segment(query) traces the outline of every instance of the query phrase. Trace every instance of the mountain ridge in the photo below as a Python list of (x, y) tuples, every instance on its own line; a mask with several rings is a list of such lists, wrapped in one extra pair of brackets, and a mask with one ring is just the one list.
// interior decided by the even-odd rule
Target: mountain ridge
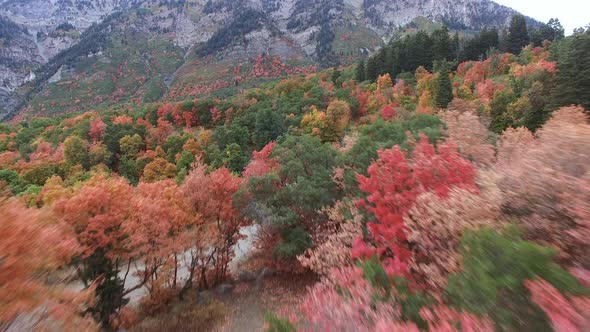
[[(236, 1), (220, 0), (101, 0), (97, 1), (77, 0), (5, 0), (0, 2), (0, 16), (24, 29), (19, 38), (20, 43), (8, 44), (7, 50), (15, 56), (4, 56), (10, 61), (0, 67), (0, 115), (10, 113), (20, 106), (32, 104), (15, 101), (24, 95), (38, 97), (41, 92), (51, 94), (50, 84), (59, 84), (63, 77), (92, 71), (81, 65), (91, 58), (95, 59), (94, 67), (109, 60), (110, 52), (120, 39), (123, 44), (134, 38), (145, 39), (147, 43), (164, 43), (167, 50), (158, 50), (150, 56), (143, 46), (128, 51), (143, 53), (139, 58), (166, 56), (168, 51), (174, 53), (174, 60), (181, 53), (185, 61), (178, 61), (174, 70), (145, 70), (145, 75), (161, 76), (159, 84), (170, 88), (168, 80), (181, 66), (189, 67), (212, 57), (228, 65), (249, 61), (261, 54), (275, 56), (294, 68), (311, 64), (330, 65), (337, 63), (348, 63), (368, 52), (373, 52), (400, 29), (420, 16), (459, 30), (477, 30), (483, 27), (504, 26), (516, 11), (489, 0), (427, 0), (388, 0), (384, 1), (364, 0), (240, 0)], [(89, 37), (97, 38), (92, 33), (101, 33), (105, 40), (94, 43)], [(24, 84), (34, 79), (34, 87), (22, 88)], [(128, 87), (115, 85), (114, 90)], [(183, 83), (182, 78), (171, 83)], [(187, 84), (200, 82), (186, 80)], [(138, 58), (137, 63), (148, 60)]]

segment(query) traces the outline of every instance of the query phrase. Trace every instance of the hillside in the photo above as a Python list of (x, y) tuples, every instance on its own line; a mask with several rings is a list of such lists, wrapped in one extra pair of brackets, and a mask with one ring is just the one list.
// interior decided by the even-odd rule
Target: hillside
[[(222, 89), (224, 94), (232, 93), (232, 87), (257, 84), (250, 79), (276, 77), (295, 72), (304, 72), (316, 66), (330, 66), (338, 63), (349, 64), (381, 47), (383, 43), (419, 17), (438, 22), (459, 30), (478, 30), (483, 27), (505, 26), (515, 11), (486, 0), (446, 1), (376, 1), (242, 0), (238, 1), (212, 0), (176, 0), (74, 1), (8, 0), (0, 3), (0, 16), (9, 24), (15, 23), (22, 32), (15, 33), (0, 68), (0, 80), (5, 82), (1, 89), (0, 114), (14, 113), (15, 108), (25, 108), (25, 114), (54, 114), (142, 100), (204, 94)], [(33, 77), (31, 71), (37, 77), (34, 81), (21, 86)], [(120, 55), (132, 55), (122, 62)], [(117, 75), (124, 75), (127, 80), (120, 80)], [(248, 84), (242, 85), (244, 78), (248, 78)], [(103, 83), (96, 85), (97, 76)]]
[[(405, 331), (468, 331), (471, 326), (486, 332), (498, 330), (585, 331), (590, 308), (589, 253), (590, 98), (590, 30), (534, 45), (523, 45), (516, 54), (490, 51), (483, 60), (445, 61), (453, 55), (451, 37), (444, 26), (429, 33), (419, 32), (394, 41), (360, 65), (290, 75), (228, 96), (178, 97), (176, 101), (138, 102), (132, 107), (97, 109), (82, 113), (33, 118), (0, 125), (0, 249), (3, 268), (0, 278), (0, 327), (19, 331), (45, 329), (88, 331), (123, 329), (132, 331), (287, 330), (390, 331), (393, 327)], [(422, 40), (421, 53), (431, 55), (406, 64), (406, 70), (393, 78), (387, 67), (376, 67), (376, 77), (370, 77), (370, 63), (407, 61), (395, 54), (412, 54)], [(477, 45), (489, 39), (490, 31), (481, 31), (472, 39)], [(513, 35), (521, 19), (514, 18)]]

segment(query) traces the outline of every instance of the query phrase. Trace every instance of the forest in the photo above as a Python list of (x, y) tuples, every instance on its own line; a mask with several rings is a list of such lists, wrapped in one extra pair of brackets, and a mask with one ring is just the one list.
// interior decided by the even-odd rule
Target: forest
[(280, 305), (266, 314), (265, 331), (587, 331), (590, 319), (590, 27), (566, 37), (556, 20), (529, 32), (523, 17), (514, 17), (506, 34), (491, 29), (459, 42), (447, 28), (417, 33), (394, 41), (356, 66), (339, 66), (268, 82), (225, 99), (209, 97), (138, 104), (133, 108), (115, 108), (49, 118), (34, 117), (0, 125), (0, 330), (97, 331), (219, 330), (231, 312), (215, 299), (198, 300), (203, 293), (233, 285), (238, 289), (243, 278), (234, 267), (238, 243), (246, 239), (243, 229), (256, 228), (254, 243), (258, 266), (288, 280), (312, 279), (298, 298), (278, 294)]

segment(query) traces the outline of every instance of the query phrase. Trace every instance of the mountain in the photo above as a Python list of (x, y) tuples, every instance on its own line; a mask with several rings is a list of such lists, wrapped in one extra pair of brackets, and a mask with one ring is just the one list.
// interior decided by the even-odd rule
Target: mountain
[(217, 92), (230, 93), (232, 89), (255, 84), (265, 78), (314, 70), (316, 65), (325, 66), (351, 62), (379, 48), (386, 41), (418, 18), (446, 25), (455, 30), (476, 30), (491, 26), (505, 26), (515, 11), (487, 0), (207, 0), (0, 0), (0, 116), (11, 114), (22, 108), (29, 114), (50, 115), (129, 102), (146, 101)]

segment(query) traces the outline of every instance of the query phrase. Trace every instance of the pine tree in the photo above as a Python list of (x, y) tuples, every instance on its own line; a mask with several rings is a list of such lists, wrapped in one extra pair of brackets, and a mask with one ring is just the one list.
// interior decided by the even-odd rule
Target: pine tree
[(432, 41), (433, 57), (434, 61), (441, 60), (451, 60), (453, 56), (452, 46), (450, 38), (448, 28), (444, 27), (440, 29), (433, 32), (431, 36)]
[(377, 69), (375, 57), (373, 56), (368, 59), (366, 67), (366, 73), (365, 78), (366, 80), (375, 81), (377, 77), (378, 73), (377, 74)]
[(557, 51), (558, 69), (555, 79), (555, 84), (552, 95), (551, 109), (555, 109), (561, 106), (576, 105), (582, 105), (586, 110), (590, 110), (590, 33), (577, 34), (564, 40), (559, 46)]
[(512, 17), (509, 29), (508, 38), (508, 52), (515, 54), (519, 54), (522, 48), (523, 47), (529, 44), (529, 36), (526, 23), (525, 17), (521, 15), (516, 15)]
[(447, 61), (442, 61), (438, 66), (437, 91), (435, 103), (438, 108), (446, 108), (453, 98), (453, 94), (452, 87), (449, 75), (449, 70)]
[(362, 59), (358, 64), (356, 69), (355, 78), (356, 78), (357, 82), (362, 82), (366, 80), (366, 67), (364, 59)]

